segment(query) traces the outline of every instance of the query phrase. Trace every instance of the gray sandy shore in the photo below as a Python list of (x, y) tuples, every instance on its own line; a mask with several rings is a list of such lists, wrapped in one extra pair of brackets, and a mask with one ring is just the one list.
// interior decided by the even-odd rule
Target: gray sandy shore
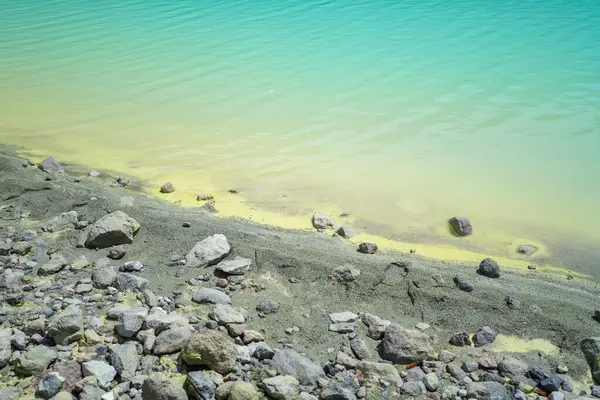
[[(182, 309), (191, 308), (198, 318), (205, 318), (209, 311), (189, 301), (199, 287), (214, 287), (219, 276), (214, 267), (170, 266), (188, 253), (197, 242), (216, 234), (224, 234), (232, 248), (227, 260), (239, 257), (251, 260), (251, 266), (244, 278), (254, 283), (253, 290), (228, 290), (232, 305), (246, 310), (246, 325), (264, 333), (265, 340), (273, 349), (285, 342), (321, 365), (334, 361), (339, 348), (348, 340), (348, 336), (330, 332), (328, 314), (338, 312), (369, 313), (409, 328), (423, 322), (430, 326), (425, 332), (432, 336), (436, 351), (449, 349), (459, 354), (482, 353), (480, 348), (453, 348), (449, 343), (450, 337), (459, 331), (475, 332), (487, 325), (498, 334), (529, 340), (539, 338), (549, 341), (560, 349), (560, 354), (548, 356), (536, 351), (516, 355), (528, 363), (554, 370), (558, 364), (568, 365), (570, 379), (580, 382), (589, 382), (589, 370), (580, 348), (583, 339), (600, 335), (600, 324), (592, 318), (598, 305), (600, 290), (594, 283), (547, 274), (540, 270), (526, 273), (502, 268), (500, 278), (493, 279), (477, 274), (477, 264), (444, 262), (411, 254), (391, 253), (362, 254), (348, 241), (321, 233), (281, 229), (231, 218), (221, 218), (202, 208), (182, 208), (155, 197), (149, 197), (128, 187), (114, 187), (110, 176), (77, 178), (80, 167), (67, 168), (67, 174), (57, 174), (55, 180), (46, 180), (48, 174), (33, 166), (25, 167), (25, 160), (8, 155), (0, 155), (0, 229), (34, 229), (62, 213), (76, 210), (79, 220), (92, 223), (113, 212), (122, 211), (137, 221), (141, 226), (132, 243), (124, 246), (125, 256), (112, 264), (117, 266), (129, 261), (140, 261), (144, 267), (138, 275), (148, 280), (153, 292), (158, 296), (189, 299), (182, 302)], [(78, 247), (83, 229), (66, 229), (56, 233), (40, 234), (69, 261), (84, 256), (91, 261), (108, 256), (109, 248), (97, 250)], [(343, 282), (332, 275), (334, 269), (349, 264), (359, 269), (360, 273), (353, 282)], [(258, 304), (266, 299), (280, 304), (276, 313), (259, 316), (255, 310)], [(475, 288), (470, 292), (459, 290), (452, 279), (459, 273)], [(368, 345), (375, 353), (376, 340), (367, 339)], [(359, 323), (357, 332), (364, 336), (367, 328)], [(64, 275), (65, 282), (76, 281), (79, 277)], [(44, 253), (36, 263), (43, 264), (49, 257)], [(284, 331), (293, 327), (299, 328), (289, 334)], [(197, 279), (201, 275), (209, 275), (208, 280)]]

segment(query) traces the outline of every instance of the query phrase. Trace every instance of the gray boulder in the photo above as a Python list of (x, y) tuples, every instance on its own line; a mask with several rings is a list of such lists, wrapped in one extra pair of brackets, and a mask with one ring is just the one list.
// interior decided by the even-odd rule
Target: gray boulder
[(35, 346), (29, 348), (27, 351), (23, 353), (15, 360), (14, 369), (18, 374), (26, 376), (40, 376), (47, 368), (51, 363), (57, 359), (58, 355), (56, 351), (50, 348), (43, 346)]
[(81, 367), (82, 371), (84, 377), (92, 376), (96, 378), (101, 387), (106, 387), (109, 383), (113, 381), (117, 374), (117, 372), (115, 368), (104, 361), (95, 360), (91, 360), (83, 363)]
[(380, 343), (377, 348), (382, 359), (398, 364), (407, 364), (413, 362), (417, 362), (425, 360), (433, 351), (433, 342), (429, 335), (417, 330), (410, 330), (396, 324), (390, 324), (385, 331), (384, 339)]
[(290, 349), (283, 349), (275, 354), (271, 364), (279, 370), (282, 374), (294, 376), (299, 380), (302, 385), (310, 386), (314, 386), (319, 379), (326, 377), (323, 369), (308, 358)]
[(51, 219), (43, 224), (40, 229), (46, 232), (57, 232), (64, 229), (69, 228), (74, 228), (78, 221), (78, 213), (75, 211), (70, 211), (61, 214)]
[(12, 334), (9, 329), (0, 329), (0, 368), (3, 368), (7, 364), (10, 359), (12, 353), (11, 348), (11, 342)]
[(144, 325), (145, 329), (154, 329), (156, 334), (159, 334), (163, 331), (171, 328), (183, 326), (188, 324), (187, 319), (183, 316), (174, 312), (169, 314), (167, 314), (164, 310), (160, 308), (156, 308), (146, 317)]
[(357, 399), (355, 392), (359, 389), (359, 385), (353, 372), (349, 371), (345, 371), (336, 374), (329, 382), (322, 391), (320, 397), (324, 400), (336, 400), (340, 399), (347, 400), (353, 400)]
[(18, 399), (20, 395), (19, 391), (17, 387), (11, 386), (13, 387), (9, 387), (1, 389), (0, 390), (0, 400), (16, 400)]
[(596, 383), (600, 383), (600, 337), (590, 337), (582, 340), (581, 345), (581, 349), (584, 355), (586, 361), (590, 368), (593, 377)]
[(410, 382), (406, 382), (401, 388), (401, 392), (406, 395), (411, 396), (419, 396), (425, 393), (426, 391), (425, 385), (420, 381), (412, 381)]
[(429, 373), (423, 378), (423, 382), (425, 386), (426, 389), (431, 392), (436, 392), (440, 385), (440, 380), (437, 374), (435, 373)]
[(467, 390), (467, 397), (470, 398), (484, 400), (505, 400), (507, 397), (507, 392), (505, 387), (500, 383), (492, 381), (487, 381), (485, 382), (474, 382), (468, 385)]
[(520, 375), (524, 375), (528, 369), (528, 365), (524, 362), (515, 358), (511, 357), (506, 357), (499, 362), (497, 367), (500, 372), (505, 375), (512, 377), (516, 377)]
[(186, 265), (189, 267), (198, 267), (212, 265), (216, 264), (228, 255), (231, 250), (230, 245), (226, 237), (222, 234), (216, 234), (197, 243), (186, 256)]
[(222, 374), (234, 371), (237, 358), (237, 349), (234, 343), (227, 337), (219, 333), (212, 331), (205, 331), (203, 332), (196, 332), (191, 335), (184, 347), (181, 354), (184, 361), (190, 365), (202, 365)]
[(42, 161), (38, 164), (38, 169), (48, 173), (64, 173), (65, 171), (61, 164), (60, 164), (52, 157), (48, 157)]
[(223, 292), (216, 289), (208, 288), (199, 288), (193, 296), (192, 301), (202, 304), (230, 304), (231, 300), (229, 296)]
[(388, 327), (391, 323), (390, 321), (381, 319), (380, 317), (370, 314), (366, 313), (362, 315), (361, 320), (368, 329), (368, 336), (373, 339), (378, 340), (382, 339)]
[(378, 247), (376, 243), (366, 242), (364, 242), (359, 244), (358, 250), (360, 253), (367, 254), (374, 254), (378, 251)]
[(89, 231), (85, 246), (88, 248), (106, 248), (114, 246), (133, 243), (133, 238), (140, 228), (140, 224), (134, 219), (130, 217), (122, 211), (117, 211), (103, 217), (92, 225)]
[(235, 259), (222, 261), (218, 265), (217, 263), (216, 269), (226, 274), (231, 275), (244, 275), (249, 269), (251, 265), (251, 260), (246, 258), (238, 257), (233, 258)]
[(213, 308), (209, 315), (213, 320), (222, 325), (233, 324), (241, 324), (245, 322), (245, 317), (238, 311), (229, 305), (223, 304), (216, 304)]
[(279, 304), (276, 302), (272, 300), (268, 299), (269, 300), (261, 300), (257, 305), (255, 309), (261, 313), (266, 314), (273, 314), (277, 312), (279, 308)]
[(398, 371), (392, 364), (363, 361), (360, 361), (357, 365), (356, 369), (360, 371), (366, 379), (375, 380), (379, 380), (383, 379), (393, 384), (397, 387), (402, 387), (403, 381)]
[(188, 373), (185, 387), (188, 394), (192, 399), (209, 400), (213, 399), (216, 391), (216, 385), (211, 378), (205, 372), (201, 371), (193, 371)]
[(148, 287), (149, 287), (149, 282), (148, 280), (132, 274), (119, 272), (117, 275), (114, 283), (114, 287), (120, 291), (128, 291), (126, 290), (135, 291), (142, 291)]
[(267, 343), (263, 342), (256, 342), (248, 344), (248, 349), (251, 356), (259, 360), (271, 359), (274, 357), (275, 353), (268, 345)]
[(79, 400), (98, 400), (102, 398), (102, 397), (106, 392), (103, 390), (95, 386), (89, 385), (85, 385), (81, 393), (79, 395)]
[(345, 265), (341, 266), (334, 269), (329, 277), (334, 281), (343, 282), (352, 282), (356, 280), (361, 273), (360, 269), (350, 264)]
[(315, 229), (325, 229), (334, 228), (335, 224), (330, 218), (325, 215), (321, 213), (314, 213), (311, 220), (312, 224)]
[(347, 227), (341, 226), (337, 229), (336, 233), (340, 236), (346, 239), (350, 239), (351, 238), (356, 235), (355, 234), (354, 231)]
[(56, 344), (65, 345), (78, 341), (83, 337), (83, 328), (84, 320), (82, 310), (80, 306), (76, 304), (71, 304), (65, 308), (62, 312), (54, 316), (51, 320), (48, 327), (48, 335), (53, 339)]
[(449, 219), (449, 223), (452, 228), (457, 235), (462, 236), (466, 236), (471, 235), (473, 231), (471, 222), (467, 218), (461, 217), (453, 217)]
[(135, 373), (139, 365), (139, 360), (135, 343), (131, 342), (126, 342), (128, 343), (114, 345), (110, 347), (110, 362), (120, 376), (122, 380), (128, 380), (135, 376)]
[(92, 281), (95, 288), (101, 289), (105, 289), (113, 285), (117, 277), (117, 272), (113, 267), (108, 266), (108, 267), (97, 268), (92, 274)]
[(263, 388), (266, 394), (273, 400), (295, 400), (300, 392), (300, 385), (298, 380), (294, 376), (286, 375), (282, 375), (264, 379), (262, 382)]
[(188, 397), (184, 388), (176, 383), (178, 381), (175, 381), (167, 375), (159, 374), (154, 374), (146, 379), (142, 387), (142, 400), (188, 400)]
[(65, 382), (65, 378), (56, 372), (50, 372), (45, 376), (43, 380), (39, 383), (38, 388), (36, 395), (45, 399), (49, 399), (55, 396), (61, 391), (63, 386)]
[(172, 354), (180, 351), (185, 345), (189, 339), (192, 333), (189, 326), (182, 326), (169, 329), (161, 332), (156, 338), (153, 353), (156, 355)]
[(65, 257), (57, 253), (52, 255), (49, 261), (41, 265), (38, 270), (37, 274), (41, 276), (45, 276), (55, 274), (59, 272), (69, 264)]
[(118, 321), (115, 327), (117, 333), (123, 337), (128, 338), (132, 337), (141, 329), (148, 314), (148, 310), (143, 307), (136, 307), (125, 311), (119, 315)]
[(478, 268), (477, 272), (481, 275), (491, 278), (500, 278), (500, 268), (497, 262), (490, 258), (485, 258), (487, 259), (482, 260)]
[(480, 347), (490, 343), (494, 342), (496, 337), (496, 333), (488, 326), (482, 328), (478, 331), (476, 333), (473, 337), (473, 341), (476, 347)]

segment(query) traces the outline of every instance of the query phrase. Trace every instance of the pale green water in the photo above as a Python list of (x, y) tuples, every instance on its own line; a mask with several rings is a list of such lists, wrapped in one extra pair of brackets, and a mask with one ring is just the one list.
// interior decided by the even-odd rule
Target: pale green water
[(447, 243), (456, 241), (441, 226), (450, 215), (466, 215), (474, 221), (478, 236), (461, 242), (461, 246), (492, 251), (524, 238), (548, 246), (550, 254), (591, 266), (598, 257), (600, 184), (600, 3), (591, 1), (531, 0), (487, 2), (472, 0), (450, 2), (419, 0), (393, 1), (294, 0), (266, 1), (92, 1), (5, 0), (0, 10), (0, 140), (76, 162), (124, 171), (134, 158), (144, 179), (182, 181), (191, 192), (210, 179), (213, 188), (238, 188), (255, 206), (303, 215), (334, 205), (355, 215), (355, 228), (407, 240)]

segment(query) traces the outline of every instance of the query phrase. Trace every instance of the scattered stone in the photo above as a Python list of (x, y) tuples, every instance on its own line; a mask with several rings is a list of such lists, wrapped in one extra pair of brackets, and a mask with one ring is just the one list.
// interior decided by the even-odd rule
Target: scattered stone
[(270, 378), (267, 378), (262, 381), (264, 391), (271, 399), (278, 400), (295, 400), (300, 391), (300, 386), (299, 382), (295, 377), (288, 375), (283, 375)]
[(342, 226), (341, 226), (337, 229), (336, 233), (340, 236), (346, 239), (349, 239), (356, 235), (355, 234), (350, 228)]
[(231, 388), (229, 395), (228, 400), (259, 400), (259, 394), (256, 388), (252, 384), (242, 381), (236, 381)]
[(10, 329), (0, 329), (0, 368), (3, 368), (7, 364), (10, 359), (12, 353), (11, 348), (11, 339), (12, 335)]
[(349, 264), (347, 264), (336, 268), (332, 271), (331, 278), (333, 281), (346, 282), (351, 282), (355, 281), (361, 272), (359, 268)]
[(59, 272), (68, 265), (68, 261), (60, 254), (57, 253), (52, 255), (49, 261), (41, 266), (38, 270), (38, 275), (42, 276), (46, 276), (58, 273)]
[(449, 219), (449, 223), (453, 229), (456, 234), (460, 236), (467, 236), (472, 234), (472, 225), (470, 221), (466, 218), (462, 217), (453, 217)]
[(356, 369), (360, 371), (365, 379), (374, 380), (379, 380), (383, 379), (393, 384), (397, 387), (404, 385), (402, 379), (397, 369), (391, 364), (365, 361), (360, 361), (357, 366)]
[(279, 369), (281, 373), (294, 376), (299, 380), (302, 385), (316, 385), (318, 380), (325, 377), (325, 374), (322, 368), (306, 357), (299, 354), (293, 350), (286, 348), (275, 354), (271, 364)]
[(315, 229), (327, 229), (334, 228), (335, 224), (330, 218), (325, 215), (321, 213), (315, 213), (312, 217), (312, 224)]
[(106, 392), (103, 390), (95, 386), (91, 385), (86, 385), (83, 389), (79, 395), (79, 400), (97, 400), (102, 399), (102, 397)]
[(65, 171), (61, 164), (59, 164), (53, 157), (49, 157), (41, 161), (38, 165), (38, 169), (39, 169), (47, 173), (64, 173)]
[(192, 399), (209, 400), (213, 399), (216, 389), (216, 384), (212, 380), (205, 372), (201, 371), (193, 371), (188, 373), (186, 380), (185, 388), (188, 394)]
[(423, 380), (425, 387), (428, 391), (433, 392), (437, 391), (440, 385), (440, 381), (439, 378), (436, 373), (428, 373)]
[(92, 274), (92, 281), (95, 288), (101, 289), (105, 289), (113, 285), (117, 277), (117, 272), (114, 268), (110, 267), (103, 267), (95, 270)]
[(107, 257), (113, 260), (119, 260), (123, 258), (126, 254), (126, 253), (125, 249), (121, 246), (116, 246), (111, 248), (110, 249), (107, 256)]
[(70, 267), (71, 271), (79, 271), (83, 269), (88, 267), (90, 264), (86, 257), (84, 256), (80, 256), (80, 257), (76, 259), (72, 262)]
[(353, 338), (350, 342), (351, 349), (358, 359), (363, 360), (370, 359), (372, 356), (370, 351), (364, 339), (360, 338)]
[(226, 274), (233, 275), (242, 275), (246, 273), (249, 269), (251, 265), (251, 261), (252, 260), (240, 257), (236, 257), (232, 260), (228, 260), (222, 261), (217, 265), (216, 269)]
[(93, 360), (85, 362), (81, 365), (83, 376), (85, 377), (92, 376), (96, 378), (101, 387), (107, 387), (108, 384), (113, 381), (117, 374), (115, 368), (104, 361), (96, 360)]
[(528, 265), (528, 269), (531, 270), (536, 270), (537, 266), (533, 264), (529, 264), (531, 265)]
[(487, 326), (480, 329), (473, 337), (473, 341), (476, 347), (480, 347), (490, 343), (494, 342), (496, 337), (496, 333), (489, 327)]
[(50, 322), (48, 328), (48, 335), (53, 339), (56, 344), (65, 345), (75, 342), (83, 338), (83, 314), (80, 306), (76, 304), (72, 304), (65, 308), (65, 310), (53, 317)]
[(98, 177), (102, 174), (99, 171), (95, 170), (91, 170), (88, 174), (89, 177)]
[(122, 380), (128, 380), (135, 376), (136, 371), (139, 365), (139, 360), (135, 343), (133, 342), (127, 342), (124, 344), (117, 344), (110, 347), (110, 363), (115, 369)]
[(361, 321), (367, 326), (368, 330), (368, 336), (374, 340), (378, 340), (382, 339), (385, 333), (387, 328), (391, 323), (390, 321), (382, 319), (376, 316), (371, 314), (366, 313), (362, 315)]
[(507, 306), (508, 307), (512, 309), (517, 309), (521, 308), (521, 305), (520, 300), (515, 297), (511, 295), (510, 295), (505, 298), (505, 303)]
[(480, 262), (477, 272), (481, 275), (491, 278), (500, 278), (500, 270), (499, 266), (497, 262), (490, 258), (487, 258)]
[(453, 279), (458, 289), (466, 292), (470, 292), (474, 289), (473, 285), (469, 282), (468, 282), (467, 278), (461, 275), (456, 275)]
[(132, 274), (122, 272), (118, 272), (114, 284), (114, 286), (117, 290), (122, 292), (127, 290), (136, 291), (142, 291), (150, 285), (148, 280)]
[(197, 196), (197, 201), (207, 201), (214, 200), (214, 196), (210, 194), (200, 194), (198, 195)]
[(558, 365), (557, 368), (557, 372), (561, 374), (567, 374), (569, 370), (567, 366), (563, 365)]
[(187, 255), (186, 258), (186, 265), (190, 267), (200, 267), (212, 265), (219, 263), (224, 258), (228, 255), (231, 250), (229, 243), (224, 235), (220, 234), (216, 234), (197, 243)]
[(220, 373), (226, 373), (234, 371), (237, 357), (237, 350), (234, 344), (225, 336), (213, 331), (206, 331), (204, 332), (196, 332), (191, 335), (181, 354), (184, 361), (190, 365), (202, 365)]
[(186, 391), (181, 385), (177, 385), (177, 383), (167, 375), (159, 374), (154, 374), (144, 381), (142, 388), (142, 400), (187, 400), (188, 398)]
[(408, 364), (412, 362), (418, 362), (424, 360), (433, 353), (433, 343), (429, 335), (427, 335), (417, 330), (410, 330), (396, 324), (390, 324), (386, 329), (383, 341), (377, 347), (380, 355), (382, 359), (390, 361), (397, 364)]
[(331, 323), (335, 324), (342, 323), (349, 323), (357, 321), (358, 317), (359, 316), (351, 312), (347, 311), (348, 312), (331, 313), (329, 314), (329, 318), (331, 322)]
[(187, 325), (182, 327), (177, 327), (166, 330), (160, 333), (156, 338), (155, 344), (153, 352), (157, 355), (172, 354), (180, 351), (185, 345), (189, 339), (192, 333)]
[(348, 333), (353, 332), (355, 331), (357, 327), (355, 323), (338, 323), (336, 324), (330, 324), (329, 327), (329, 331), (333, 332), (342, 333)]
[(123, 337), (128, 338), (132, 337), (141, 329), (148, 314), (148, 309), (141, 307), (137, 307), (126, 310), (119, 315), (117, 324), (116, 324), (115, 328), (118, 334)]
[(65, 378), (56, 372), (50, 372), (45, 376), (43, 380), (39, 383), (38, 388), (36, 395), (41, 397), (45, 399), (49, 399), (53, 397), (58, 394), (61, 390), (65, 382)]
[(33, 346), (19, 356), (15, 361), (14, 366), (15, 372), (25, 376), (40, 376), (47, 368), (51, 363), (57, 359), (58, 355), (56, 351), (50, 348), (43, 346)]
[(330, 400), (339, 399), (352, 400), (356, 399), (355, 392), (359, 389), (359, 385), (355, 376), (351, 371), (343, 371), (336, 374), (323, 389), (320, 395), (321, 398), (325, 400)]
[(270, 300), (261, 300), (257, 306), (256, 305), (256, 310), (264, 314), (273, 314), (277, 312), (279, 308), (279, 304), (277, 302)]
[(138, 261), (129, 261), (124, 263), (120, 269), (120, 271), (127, 272), (138, 272), (142, 270), (144, 266), (143, 266), (142, 262)]
[(248, 345), (249, 352), (251, 356), (259, 360), (272, 359), (274, 356), (275, 352), (269, 347), (267, 343), (263, 342), (256, 342)]
[(406, 395), (411, 396), (419, 396), (425, 393), (426, 389), (422, 381), (412, 381), (410, 382), (406, 382), (401, 388), (401, 392)]
[(264, 336), (260, 332), (252, 330), (245, 330), (242, 334), (242, 339), (243, 343), (247, 345), (248, 344), (254, 342), (259, 342), (264, 341)]
[(535, 246), (531, 245), (521, 245), (517, 248), (517, 252), (528, 256), (533, 254), (537, 252), (538, 250), (539, 249)]
[(170, 182), (165, 182), (160, 188), (160, 193), (166, 194), (169, 193), (173, 193), (175, 190), (173, 184)]
[(496, 369), (498, 368), (498, 364), (497, 362), (492, 356), (484, 354), (478, 358), (478, 363), (480, 368), (485, 369)]
[(241, 324), (245, 322), (245, 317), (239, 312), (229, 305), (223, 304), (216, 304), (213, 308), (209, 316), (218, 323), (222, 325), (233, 324)]
[(145, 329), (153, 329), (158, 335), (165, 330), (179, 326), (187, 326), (188, 323), (185, 317), (176, 313), (167, 314), (164, 310), (160, 308), (156, 308), (146, 317), (144, 325)]
[(456, 333), (451, 336), (449, 343), (452, 345), (460, 347), (465, 346), (469, 346), (471, 345), (471, 341), (470, 336), (468, 333), (463, 331), (463, 332)]
[(88, 248), (105, 248), (125, 244), (132, 244), (134, 236), (140, 228), (140, 224), (134, 219), (130, 217), (122, 211), (116, 211), (103, 217), (91, 226), (85, 245)]
[(467, 397), (470, 398), (484, 400), (505, 400), (507, 396), (506, 390), (503, 384), (496, 382), (490, 381), (485, 382), (475, 382), (468, 385), (467, 390)]
[(360, 243), (358, 248), (358, 252), (365, 254), (374, 254), (377, 252), (378, 248), (377, 244), (368, 242), (362, 242), (364, 243)]

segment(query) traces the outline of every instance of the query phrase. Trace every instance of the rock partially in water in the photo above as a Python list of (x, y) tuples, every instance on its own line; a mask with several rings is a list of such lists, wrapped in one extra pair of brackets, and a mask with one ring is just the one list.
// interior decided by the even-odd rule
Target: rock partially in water
[(518, 245), (517, 251), (518, 253), (526, 255), (532, 255), (538, 251), (538, 249), (536, 246), (532, 245), (520, 245), (519, 247)]
[(169, 193), (173, 193), (175, 190), (173, 184), (170, 182), (165, 182), (160, 188), (160, 193), (166, 194)]
[(335, 224), (330, 218), (325, 215), (321, 213), (314, 213), (311, 220), (312, 224), (315, 229), (327, 229), (334, 228)]
[(477, 272), (481, 275), (491, 278), (500, 278), (500, 268), (497, 262), (491, 258), (487, 258), (482, 260), (478, 268)]
[(451, 226), (456, 234), (460, 236), (466, 236), (471, 235), (473, 231), (471, 222), (467, 218), (463, 217), (451, 217), (448, 222)]
[(38, 165), (38, 169), (48, 173), (64, 173), (65, 171), (62, 165), (56, 161), (53, 157), (49, 157), (41, 161)]
[(97, 248), (105, 248), (125, 244), (132, 244), (134, 238), (141, 226), (137, 221), (121, 211), (116, 211), (103, 217), (92, 225), (89, 231), (85, 246), (92, 249)]

